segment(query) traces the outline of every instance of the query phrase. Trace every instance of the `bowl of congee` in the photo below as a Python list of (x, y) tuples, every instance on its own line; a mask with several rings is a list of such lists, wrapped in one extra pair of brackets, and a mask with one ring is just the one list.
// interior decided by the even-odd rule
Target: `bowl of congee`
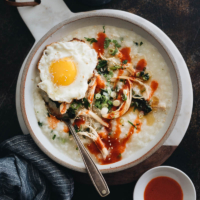
[(174, 60), (173, 53), (167, 46), (169, 38), (159, 29), (149, 22), (143, 23), (133, 18), (132, 19), (116, 15), (110, 16), (102, 11), (101, 15), (96, 13), (80, 15), (59, 24), (48, 32), (35, 46), (29, 56), (23, 74), (21, 89), (21, 103), (24, 120), (33, 138), (37, 144), (47, 155), (60, 164), (74, 170), (84, 172), (86, 171), (77, 145), (66, 124), (49, 113), (41, 93), (47, 96), (49, 102), (54, 102), (61, 113), (69, 118), (81, 140), (100, 170), (104, 173), (116, 172), (136, 165), (146, 159), (162, 146), (173, 130), (180, 110), (181, 98), (181, 84), (178, 66)]

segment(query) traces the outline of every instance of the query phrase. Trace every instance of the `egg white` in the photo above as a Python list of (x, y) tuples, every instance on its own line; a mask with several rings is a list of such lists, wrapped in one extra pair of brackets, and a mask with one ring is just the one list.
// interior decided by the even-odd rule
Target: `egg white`
[[(52, 100), (62, 102), (66, 102), (70, 103), (74, 99), (80, 99), (84, 98), (88, 87), (88, 80), (92, 77), (93, 73), (98, 61), (97, 58), (97, 54), (95, 50), (85, 43), (80, 41), (75, 40), (68, 42), (59, 42), (53, 43), (47, 47), (44, 51), (42, 56), (38, 64), (38, 68), (40, 72), (40, 77), (41, 81), (38, 85), (41, 89), (45, 91)], [(75, 64), (77, 72), (76, 78), (70, 85), (66, 86), (59, 86), (52, 82), (52, 76), (50, 72), (49, 73), (49, 68), (53, 62), (66, 57), (69, 57)]]

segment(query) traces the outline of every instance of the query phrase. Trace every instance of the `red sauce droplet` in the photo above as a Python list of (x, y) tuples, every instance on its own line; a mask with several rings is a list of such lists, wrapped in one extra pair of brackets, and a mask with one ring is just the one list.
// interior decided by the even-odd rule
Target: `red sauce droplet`
[(97, 42), (94, 42), (93, 45), (94, 50), (95, 49), (99, 56), (100, 56), (101, 53), (103, 56), (104, 52), (104, 44), (106, 36), (106, 34), (102, 32), (101, 32), (97, 34)]
[(122, 62), (126, 60), (127, 60), (129, 64), (131, 62), (130, 51), (131, 53), (131, 48), (129, 47), (124, 47), (126, 48), (122, 48), (120, 51), (119, 58), (120, 56), (121, 62)]
[(59, 121), (57, 118), (52, 115), (51, 114), (49, 118), (48, 116), (48, 123), (50, 127), (50, 128), (55, 129), (56, 128)]
[(153, 80), (151, 83), (150, 88), (151, 86), (151, 92), (149, 98), (150, 99), (153, 95), (156, 90), (157, 90), (158, 86), (159, 85), (157, 81)]
[(171, 178), (167, 177), (161, 177), (163, 176), (152, 179), (145, 188), (144, 196), (144, 200), (183, 200), (183, 192), (181, 186), (176, 181)]
[(85, 119), (81, 117), (80, 118), (75, 120), (73, 124), (73, 125), (77, 125), (78, 128), (82, 127), (80, 126), (84, 124), (85, 124)]
[(143, 71), (147, 64), (146, 60), (144, 59), (140, 59), (142, 60), (139, 60), (136, 66), (136, 70), (139, 71)]
[(104, 89), (105, 87), (105, 83), (102, 79), (100, 75), (97, 75), (97, 80), (96, 78), (97, 83), (95, 93), (97, 93), (101, 91), (101, 89)]

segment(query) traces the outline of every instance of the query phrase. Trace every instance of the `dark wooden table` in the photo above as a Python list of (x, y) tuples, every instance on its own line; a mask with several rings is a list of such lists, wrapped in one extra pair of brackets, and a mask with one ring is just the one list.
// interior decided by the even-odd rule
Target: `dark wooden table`
[[(73, 12), (76, 12), (107, 8), (123, 10), (139, 15), (149, 20), (160, 28), (171, 38), (182, 54), (188, 66), (191, 75), (194, 92), (194, 105), (192, 119), (188, 130), (183, 140), (180, 145), (169, 159), (163, 164), (176, 167), (187, 173), (192, 180), (197, 190), (197, 199), (200, 200), (200, 109), (199, 103), (200, 99), (200, 12), (200, 0), (112, 0), (112, 2), (106, 5), (98, 7), (89, 7), (81, 4), (76, 0), (66, 0), (65, 2)], [(0, 2), (0, 128), (1, 132), (0, 137), (0, 142), (13, 136), (22, 134), (17, 119), (15, 104), (15, 91), (18, 74), (23, 61), (34, 42), (34, 39), (19, 15), (17, 9), (13, 7), (7, 7), (2, 0)], [(127, 200), (132, 199), (135, 182), (129, 184), (110, 187), (111, 193), (106, 199)], [(90, 199), (94, 200), (101, 199), (98, 195), (93, 186), (75, 183), (74, 200), (86, 199)]]

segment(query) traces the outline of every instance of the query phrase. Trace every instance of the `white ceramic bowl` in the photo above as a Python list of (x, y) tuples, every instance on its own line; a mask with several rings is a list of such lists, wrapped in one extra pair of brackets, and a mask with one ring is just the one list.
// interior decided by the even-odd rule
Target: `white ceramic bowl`
[(144, 192), (147, 185), (152, 179), (160, 176), (164, 176), (169, 177), (173, 179), (179, 183), (183, 191), (183, 200), (196, 200), (196, 193), (195, 188), (192, 182), (188, 176), (185, 173), (178, 169), (173, 167), (167, 166), (159, 166), (161, 167), (156, 167), (152, 169), (151, 169), (142, 175), (138, 181), (135, 187), (133, 195), (133, 200), (144, 200)]
[(23, 118), (31, 135), (34, 140), (44, 153), (60, 164), (64, 166), (78, 171), (85, 172), (85, 167), (83, 163), (76, 162), (60, 151), (50, 142), (42, 132), (40, 128), (37, 124), (37, 120), (34, 111), (33, 92), (35, 85), (33, 80), (36, 74), (36, 65), (46, 45), (59, 40), (65, 36), (69, 32), (85, 26), (98, 25), (110, 25), (130, 30), (132, 30), (143, 37), (154, 45), (162, 55), (168, 65), (173, 87), (173, 102), (165, 123), (163, 127), (156, 136), (149, 144), (132, 155), (115, 163), (107, 165), (98, 165), (98, 168), (104, 173), (110, 173), (126, 169), (138, 164), (146, 159), (161, 147), (173, 130), (180, 110), (182, 99), (182, 87), (183, 83), (180, 77), (180, 71), (182, 66), (178, 66), (179, 60), (182, 59), (179, 52), (171, 40), (157, 27), (148, 21), (138, 16), (126, 12), (111, 10), (103, 10), (99, 11), (91, 12), (80, 14), (65, 21), (52, 28), (35, 46), (30, 53), (27, 59), (23, 72), (20, 91), (20, 101), (22, 110)]

